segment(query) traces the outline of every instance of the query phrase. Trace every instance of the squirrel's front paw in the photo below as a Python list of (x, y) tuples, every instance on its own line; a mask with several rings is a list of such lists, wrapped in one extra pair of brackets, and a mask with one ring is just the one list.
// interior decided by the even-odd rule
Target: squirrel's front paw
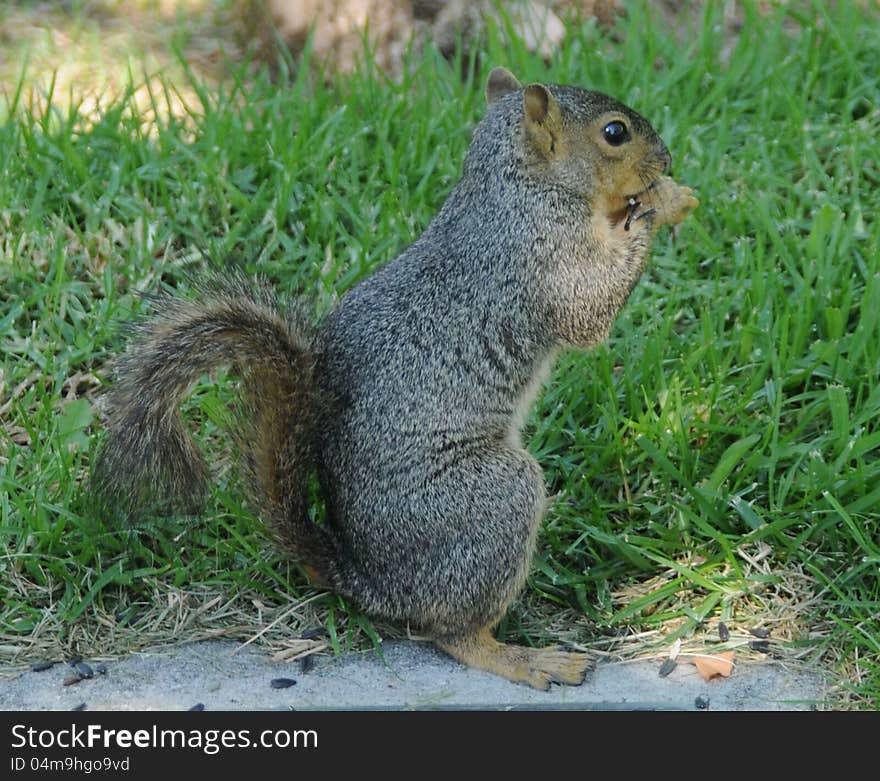
[(651, 213), (653, 217), (654, 225), (658, 227), (665, 224), (675, 225), (680, 223), (700, 204), (690, 187), (678, 184), (669, 177), (664, 176), (656, 180), (652, 186), (639, 196), (639, 206), (641, 215)]

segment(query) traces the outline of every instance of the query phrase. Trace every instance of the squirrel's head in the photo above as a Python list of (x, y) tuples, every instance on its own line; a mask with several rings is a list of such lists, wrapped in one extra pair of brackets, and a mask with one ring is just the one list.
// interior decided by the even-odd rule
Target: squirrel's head
[(663, 141), (643, 117), (622, 103), (604, 94), (571, 86), (533, 84), (523, 87), (513, 74), (505, 68), (495, 68), (489, 76), (486, 92), (489, 105), (502, 100), (521, 113), (516, 141), (518, 151), (532, 175), (586, 198), (595, 212), (606, 213), (613, 224), (624, 218), (629, 201), (650, 187), (670, 167), (671, 157)]

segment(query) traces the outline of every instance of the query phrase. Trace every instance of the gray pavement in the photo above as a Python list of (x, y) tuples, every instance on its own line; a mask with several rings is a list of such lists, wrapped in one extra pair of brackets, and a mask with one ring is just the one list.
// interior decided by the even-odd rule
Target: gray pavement
[[(659, 662), (600, 663), (582, 687), (555, 686), (548, 692), (541, 692), (463, 667), (428, 644), (403, 641), (383, 642), (381, 656), (374, 651), (337, 657), (322, 654), (306, 672), (299, 661), (275, 663), (264, 650), (227, 641), (206, 641), (140, 653), (107, 664), (105, 673), (64, 686), (74, 670), (63, 662), (41, 672), (27, 670), (16, 676), (0, 679), (0, 710), (68, 710), (84, 704), (88, 710), (186, 710), (199, 705), (207, 710), (330, 709), (473, 709), (693, 710), (732, 711), (807, 710), (828, 698), (828, 681), (818, 672), (773, 662), (740, 662), (729, 678), (704, 681), (691, 664), (679, 664), (667, 678), (658, 676)], [(297, 681), (287, 688), (273, 688), (271, 682), (282, 677)]]

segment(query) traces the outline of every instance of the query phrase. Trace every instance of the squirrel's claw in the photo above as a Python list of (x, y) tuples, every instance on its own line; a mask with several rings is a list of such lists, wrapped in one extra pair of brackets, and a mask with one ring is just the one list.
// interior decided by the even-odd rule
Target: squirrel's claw
[(624, 227), (624, 231), (629, 231), (631, 226), (632, 221), (636, 212), (641, 205), (641, 202), (636, 200), (633, 196), (628, 199), (627, 215)]
[(699, 203), (690, 187), (678, 184), (669, 177), (663, 176), (651, 183), (638, 197), (629, 196), (625, 210), (626, 217), (623, 227), (623, 231), (630, 231), (635, 221), (651, 218), (654, 226), (659, 227), (666, 224), (674, 225), (682, 222)]

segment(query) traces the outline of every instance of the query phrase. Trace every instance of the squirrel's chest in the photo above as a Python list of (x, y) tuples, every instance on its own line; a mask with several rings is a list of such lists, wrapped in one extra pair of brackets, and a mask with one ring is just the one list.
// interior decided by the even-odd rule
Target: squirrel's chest
[(526, 419), (542, 387), (549, 376), (555, 363), (558, 351), (554, 349), (548, 353), (536, 366), (530, 380), (522, 389), (516, 400), (507, 435), (507, 442), (514, 447), (522, 447), (520, 434)]

